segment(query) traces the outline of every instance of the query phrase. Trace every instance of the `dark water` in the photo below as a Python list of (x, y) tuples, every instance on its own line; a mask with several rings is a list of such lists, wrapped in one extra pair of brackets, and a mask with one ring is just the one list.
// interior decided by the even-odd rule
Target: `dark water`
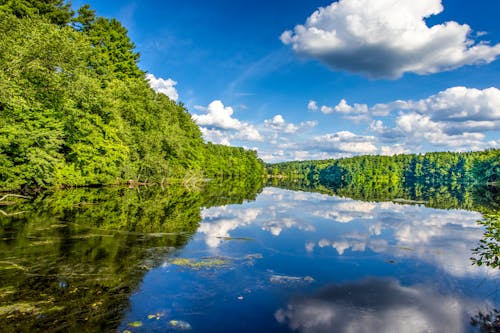
[[(33, 200), (21, 200), (15, 205), (3, 207), (0, 219), (0, 332), (60, 331), (65, 332), (175, 332), (180, 331), (227, 332), (459, 332), (494, 331), (495, 309), (500, 308), (500, 269), (486, 266), (473, 265), (474, 250), (484, 237), (484, 227), (476, 222), (483, 217), (478, 211), (461, 209), (461, 204), (439, 206), (428, 200), (412, 201), (408, 198), (362, 201), (334, 195), (244, 184), (211, 184), (207, 189), (197, 191), (171, 186), (165, 189), (81, 189), (43, 194)], [(483, 200), (472, 208), (488, 213), (495, 204)]]

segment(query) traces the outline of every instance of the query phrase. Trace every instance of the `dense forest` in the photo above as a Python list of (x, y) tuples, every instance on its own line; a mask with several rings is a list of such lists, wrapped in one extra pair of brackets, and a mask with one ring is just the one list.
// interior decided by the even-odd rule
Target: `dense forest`
[(391, 156), (359, 156), (334, 160), (305, 161), (287, 162), (267, 165), (267, 170), (271, 177), (284, 177), (290, 179), (299, 179), (314, 182), (333, 187), (343, 187), (355, 184), (365, 185), (375, 183), (381, 185), (410, 187), (417, 185), (422, 185), (428, 187), (439, 187), (443, 185), (456, 186), (467, 184), (494, 184), (498, 182), (500, 177), (500, 149), (490, 149), (485, 151), (461, 153), (445, 152), (438, 152), (422, 154), (407, 154)]
[(205, 143), (199, 129), (182, 103), (175, 103), (166, 96), (150, 89), (143, 70), (138, 67), (139, 56), (123, 25), (117, 20), (100, 17), (86, 4), (75, 13), (64, 0), (29, 1), (25, 0), (0, 0), (0, 148), (0, 190), (122, 183), (130, 179), (145, 182), (159, 182), (166, 179), (232, 178), (241, 175), (252, 178), (260, 178), (265, 174), (264, 165), (257, 157), (256, 152), (237, 148)]

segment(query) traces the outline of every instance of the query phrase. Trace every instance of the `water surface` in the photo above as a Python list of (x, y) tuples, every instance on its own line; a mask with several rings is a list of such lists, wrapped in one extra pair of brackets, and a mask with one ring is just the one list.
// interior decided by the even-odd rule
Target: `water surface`
[(9, 207), (8, 214), (26, 211), (22, 214), (1, 218), (0, 265), (0, 325), (12, 331), (61, 331), (174, 332), (178, 331), (227, 332), (471, 332), (480, 330), (471, 321), (500, 308), (499, 269), (473, 265), (470, 256), (485, 232), (477, 222), (483, 215), (472, 210), (431, 208), (423, 201), (362, 201), (325, 194), (269, 187), (245, 192), (216, 187), (205, 191), (195, 192), (180, 188), (158, 190), (116, 189), (83, 189), (52, 194), (32, 202)]

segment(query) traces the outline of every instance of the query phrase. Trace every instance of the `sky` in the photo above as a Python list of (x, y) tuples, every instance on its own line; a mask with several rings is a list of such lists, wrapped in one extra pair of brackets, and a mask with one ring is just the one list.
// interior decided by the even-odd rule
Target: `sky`
[(302, 0), (183, 0), (163, 0), (86, 1), (72, 0), (75, 9), (88, 2), (99, 16), (118, 19), (125, 26), (141, 57), (139, 64), (154, 89), (185, 105), (200, 128), (206, 141), (257, 150), (260, 157), (267, 162), (336, 158), (370, 154), (423, 153), (433, 151), (468, 151), (500, 147), (500, 4), (497, 0), (342, 0), (338, 1)]

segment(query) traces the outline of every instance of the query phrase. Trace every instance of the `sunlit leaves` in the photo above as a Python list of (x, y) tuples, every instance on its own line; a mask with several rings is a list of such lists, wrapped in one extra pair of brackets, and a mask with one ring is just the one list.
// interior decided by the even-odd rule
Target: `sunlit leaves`
[[(82, 7), (71, 28), (64, 17), (71, 14), (62, 1), (54, 0), (47, 3), (12, 1), (0, 2), (0, 124), (0, 189), (17, 189), (23, 186), (30, 187), (77, 186), (123, 182), (129, 179), (158, 182), (166, 178), (183, 178), (188, 170), (211, 177), (220, 175), (262, 177), (263, 167), (254, 152), (244, 152), (243, 149), (205, 145), (198, 127), (182, 104), (177, 104), (166, 96), (152, 91), (137, 64), (139, 57), (123, 26), (116, 20), (96, 17), (94, 11), (87, 6)], [(57, 21), (52, 15), (61, 15)]]
[(497, 213), (485, 215), (483, 220), (479, 222), (485, 229), (483, 237), (479, 242), (479, 246), (473, 249), (473, 256), (471, 259), (473, 263), (479, 266), (484, 265), (494, 268), (500, 268), (500, 212), (495, 212)]

